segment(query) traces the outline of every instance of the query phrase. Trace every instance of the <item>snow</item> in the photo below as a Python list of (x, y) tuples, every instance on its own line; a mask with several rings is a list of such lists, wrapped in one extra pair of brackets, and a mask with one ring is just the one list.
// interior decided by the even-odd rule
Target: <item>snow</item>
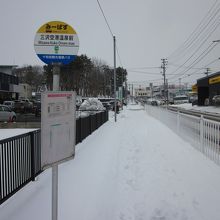
[(193, 107), (191, 103), (183, 103), (185, 104), (171, 105), (172, 106), (173, 106), (186, 109), (191, 110), (196, 110), (202, 112), (216, 113), (220, 114), (220, 106), (200, 106), (194, 105)]
[(29, 132), (34, 131), (32, 130), (37, 130), (35, 129), (0, 129), (0, 140), (3, 139), (9, 138), (15, 136)]
[[(220, 220), (220, 167), (196, 150), (188, 143), (184, 141), (159, 121), (147, 115), (143, 108), (138, 105), (128, 105), (117, 116), (117, 123), (114, 122), (114, 115), (110, 114), (110, 120), (88, 137), (80, 144), (76, 145), (76, 154), (74, 159), (59, 166), (59, 201), (58, 220), (76, 219), (81, 220), (202, 220)], [(36, 181), (29, 184), (0, 206), (0, 220), (46, 220), (51, 219), (51, 168), (41, 174)]]
[(105, 109), (102, 104), (101, 101), (100, 101), (96, 98), (86, 98), (88, 99), (84, 100), (84, 102), (80, 105), (79, 110), (105, 110)]
[(105, 108), (102, 103), (98, 98), (87, 98), (86, 101), (85, 99), (81, 105), (80, 104), (79, 111), (77, 111), (77, 118), (80, 117), (87, 117), (92, 114), (94, 114), (98, 111), (106, 110), (105, 109)]

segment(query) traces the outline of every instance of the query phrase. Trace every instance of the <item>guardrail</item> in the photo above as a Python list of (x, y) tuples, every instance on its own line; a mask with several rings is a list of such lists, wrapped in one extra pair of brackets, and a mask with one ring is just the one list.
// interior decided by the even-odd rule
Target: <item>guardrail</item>
[(181, 137), (189, 142), (190, 144), (219, 165), (220, 165), (220, 122), (215, 121), (207, 119), (202, 115), (199, 117), (179, 112), (179, 111), (175, 112), (165, 108), (158, 107), (147, 105), (145, 105), (145, 108), (148, 113), (149, 114), (162, 122), (176, 133)]
[[(0, 205), (28, 183), (34, 180), (36, 176), (42, 172), (41, 165), (41, 135), (40, 130), (36, 130), (31, 132), (13, 137), (2, 140), (0, 140)], [(82, 118), (78, 118), (76, 121), (76, 144), (80, 143), (84, 139), (108, 120), (108, 111), (104, 111)]]

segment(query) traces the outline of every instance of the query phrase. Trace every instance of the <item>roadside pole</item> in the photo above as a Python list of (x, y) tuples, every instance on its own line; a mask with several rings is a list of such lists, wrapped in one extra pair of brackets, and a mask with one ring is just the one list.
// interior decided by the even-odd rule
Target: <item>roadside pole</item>
[[(58, 164), (53, 164), (52, 167), (52, 220), (57, 220), (58, 218)], [(58, 63), (54, 63), (53, 66), (53, 91), (59, 91), (60, 72), (60, 64)]]
[(115, 122), (117, 121), (116, 108), (116, 103), (117, 105), (116, 100), (116, 41), (115, 36), (113, 36), (113, 40), (114, 52), (114, 108), (115, 112), (114, 114), (115, 118)]

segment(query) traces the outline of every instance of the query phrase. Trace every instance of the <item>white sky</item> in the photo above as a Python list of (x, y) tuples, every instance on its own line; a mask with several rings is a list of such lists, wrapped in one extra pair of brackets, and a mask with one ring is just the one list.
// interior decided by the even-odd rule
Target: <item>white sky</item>
[[(198, 220), (219, 220), (220, 212), (219, 208), (220, 198), (220, 167), (196, 150), (188, 143), (184, 141), (159, 121), (151, 117), (138, 105), (129, 105), (119, 114), (117, 124), (112, 114), (110, 120), (82, 142), (77, 145), (75, 158), (59, 166), (59, 220), (77, 219), (82, 220), (154, 220), (164, 219), (169, 220), (185, 220), (189, 219)], [(0, 220), (25, 220), (29, 219), (36, 220), (46, 220), (51, 219), (51, 170), (49, 169), (40, 175), (37, 181), (29, 184), (0, 206)]]
[[(113, 0), (109, 1), (105, 0), (99, 0), (101, 4), (117, 42), (117, 46), (121, 60), (117, 59), (117, 66), (122, 64), (125, 69), (148, 67), (160, 67), (161, 63), (161, 58), (166, 58), (182, 44), (197, 26), (216, 0), (187, 0), (183, 1), (177, 0)], [(40, 26), (49, 21), (56, 20), (63, 21), (74, 27), (78, 34), (80, 45), (79, 54), (87, 54), (90, 58), (95, 57), (103, 60), (113, 67), (113, 42), (112, 37), (107, 27), (96, 0), (40, 0), (36, 1), (24, 0), (17, 1), (7, 0), (0, 0), (0, 25), (1, 29), (0, 42), (1, 55), (0, 64), (8, 65), (12, 64), (21, 65), (28, 64), (33, 65), (37, 64), (44, 65), (35, 54), (33, 43), (35, 35)], [(156, 84), (162, 82), (161, 68), (155, 69), (135, 69), (155, 74), (137, 73), (129, 71), (128, 78), (130, 82), (138, 82), (134, 85), (149, 85), (150, 81)], [(214, 50), (203, 60), (195, 67), (201, 67), (218, 58), (219, 45)], [(171, 73), (176, 69), (171, 64), (179, 65), (184, 64), (185, 60), (190, 57), (190, 53), (186, 53), (187, 55), (181, 60), (168, 60), (169, 63), (167, 73)], [(213, 34), (204, 44), (197, 54), (198, 55), (214, 40), (219, 39), (219, 27)], [(191, 77), (182, 78), (182, 83), (194, 83), (196, 78), (200, 78), (202, 74)], [(214, 63), (211, 67), (214, 72), (218, 70), (219, 63)], [(174, 82), (178, 84), (179, 80), (182, 76), (178, 76), (168, 82)], [(185, 66), (189, 65), (197, 57), (193, 57)], [(203, 41), (204, 37), (198, 40), (197, 45)], [(217, 3), (214, 8), (217, 10), (219, 6)], [(206, 31), (206, 34), (211, 31)]]

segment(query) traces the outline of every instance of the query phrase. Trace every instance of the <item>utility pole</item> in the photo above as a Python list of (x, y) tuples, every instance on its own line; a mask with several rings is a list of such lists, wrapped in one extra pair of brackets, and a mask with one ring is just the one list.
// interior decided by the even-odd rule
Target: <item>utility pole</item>
[(168, 103), (168, 99), (166, 89), (166, 71), (167, 59), (161, 59), (162, 62), (161, 67), (163, 71), (163, 74), (162, 74), (164, 82), (164, 94), (165, 102)]
[(121, 78), (122, 87), (121, 94), (122, 92), (121, 96), (122, 100), (121, 99), (122, 111), (123, 109), (123, 101), (124, 103), (123, 98), (123, 75), (124, 77), (123, 73), (123, 69), (122, 71), (122, 77), (121, 75), (122, 80)]
[(117, 106), (116, 99), (116, 40), (114, 35), (113, 37), (113, 44), (114, 58), (114, 110), (115, 110), (114, 114), (115, 122), (117, 121), (116, 110), (116, 104)]
[(206, 72), (205, 73), (207, 77), (210, 72), (210, 68), (206, 68)]
[(127, 106), (127, 101), (128, 91), (127, 78), (125, 80), (125, 103)]
[(133, 87), (133, 83), (132, 86), (132, 97), (134, 97)]
[(179, 78), (179, 96), (181, 93), (181, 78)]

